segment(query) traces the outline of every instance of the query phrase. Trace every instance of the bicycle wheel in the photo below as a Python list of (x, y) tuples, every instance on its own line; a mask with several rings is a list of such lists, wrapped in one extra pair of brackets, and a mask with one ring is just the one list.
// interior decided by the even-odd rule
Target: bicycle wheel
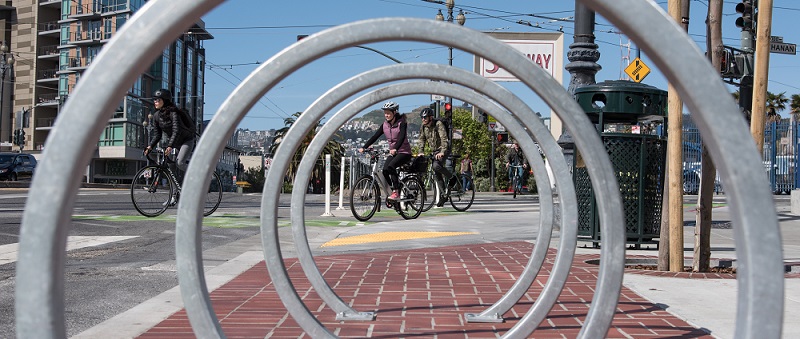
[(421, 214), (426, 196), (425, 197), (426, 192), (422, 183), (416, 176), (410, 176), (402, 179), (403, 185), (401, 192), (401, 196), (399, 201), (395, 203), (395, 210), (405, 219), (415, 219)]
[(148, 217), (154, 217), (160, 215), (169, 207), (169, 203), (174, 193), (174, 184), (165, 171), (155, 166), (147, 166), (139, 171), (134, 177), (131, 187), (131, 199), (136, 210), (141, 214)]
[(220, 178), (216, 172), (212, 172), (209, 184), (207, 193), (204, 204), (204, 208), (203, 215), (208, 216), (215, 212), (219, 206), (223, 195), (223, 190)]
[(367, 221), (373, 216), (377, 209), (380, 201), (380, 195), (373, 179), (371, 176), (363, 176), (357, 180), (351, 191), (350, 198), (350, 206), (353, 216), (360, 221)]
[(425, 174), (424, 178), (423, 183), (425, 190), (425, 195), (426, 199), (423, 204), (422, 211), (425, 212), (429, 210), (433, 207), (436, 202), (437, 191), (435, 179), (433, 169), (429, 169)]
[(512, 181), (513, 196), (514, 200), (517, 196), (518, 190), (518, 176), (515, 174)]
[(464, 189), (462, 182), (464, 175), (460, 174), (458, 177), (459, 181), (455, 182), (451, 189), (449, 199), (451, 204), (454, 209), (461, 212), (465, 211), (470, 208), (473, 203), (475, 194), (474, 185), (470, 185), (470, 189)]

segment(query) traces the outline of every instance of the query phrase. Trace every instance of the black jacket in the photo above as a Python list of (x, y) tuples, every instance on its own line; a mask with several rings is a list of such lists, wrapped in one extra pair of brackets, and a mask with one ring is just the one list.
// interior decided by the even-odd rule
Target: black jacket
[(167, 135), (167, 147), (178, 147), (186, 142), (195, 138), (195, 129), (193, 124), (184, 121), (180, 115), (187, 114), (179, 111), (176, 106), (170, 105), (157, 110), (153, 120), (154, 133), (150, 142), (150, 148), (155, 147), (162, 137), (162, 132)]

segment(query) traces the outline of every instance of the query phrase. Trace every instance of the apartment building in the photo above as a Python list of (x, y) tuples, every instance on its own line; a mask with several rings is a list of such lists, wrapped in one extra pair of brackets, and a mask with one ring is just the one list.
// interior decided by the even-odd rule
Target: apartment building
[[(145, 4), (147, 0), (15, 0), (16, 26), (12, 31), (10, 50), (18, 57), (14, 67), (15, 78), (13, 98), (13, 113), (15, 121), (25, 130), (25, 151), (37, 154), (41, 153), (62, 107), (85, 71), (107, 43), (134, 13)], [(177, 105), (186, 109), (195, 120), (199, 132), (203, 126), (203, 106), (205, 53), (202, 41), (214, 38), (204, 29), (204, 22), (200, 21), (164, 50), (147, 71), (134, 82), (113, 113), (97, 144), (94, 154), (86, 172), (86, 181), (97, 183), (127, 183), (144, 163), (142, 152), (150, 136), (147, 122), (153, 111), (151, 95), (155, 89), (166, 88), (172, 91)]]

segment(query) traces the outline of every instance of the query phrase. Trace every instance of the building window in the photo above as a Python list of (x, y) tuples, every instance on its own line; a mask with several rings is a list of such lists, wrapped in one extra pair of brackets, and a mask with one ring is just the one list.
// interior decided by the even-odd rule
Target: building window
[(149, 141), (146, 137), (147, 137), (144, 127), (138, 124), (126, 123), (126, 132), (127, 136), (125, 145), (129, 147), (138, 148), (145, 148)]
[(141, 100), (137, 98), (132, 97), (128, 97), (126, 101), (127, 119), (128, 121), (132, 121), (141, 123), (144, 119), (144, 106)]
[(121, 146), (125, 145), (125, 124), (120, 122), (112, 122), (107, 125), (102, 134), (99, 142), (99, 146)]

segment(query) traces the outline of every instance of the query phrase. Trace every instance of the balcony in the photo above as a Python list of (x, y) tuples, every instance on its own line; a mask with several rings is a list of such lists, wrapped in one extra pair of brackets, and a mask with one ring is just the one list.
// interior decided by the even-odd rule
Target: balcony
[(38, 70), (37, 73), (37, 82), (45, 82), (58, 81), (59, 78), (58, 73), (58, 69), (45, 69), (43, 70)]
[(72, 32), (71, 37), (70, 43), (74, 45), (87, 45), (100, 44), (103, 39), (103, 32), (100, 30), (94, 30), (90, 31)]
[(43, 106), (47, 107), (50, 106), (50, 107), (59, 105), (59, 98), (58, 94), (54, 93), (50, 94), (41, 94), (38, 96), (36, 106)]
[(80, 19), (85, 19), (100, 18), (102, 6), (99, 2), (95, 2), (91, 4), (75, 4), (70, 7), (70, 11), (69, 18)]
[(61, 1), (59, 0), (38, 0), (38, 4), (41, 6), (49, 6), (58, 8), (61, 4)]
[(56, 118), (38, 118), (36, 119), (35, 120), (35, 126), (34, 126), (36, 130), (47, 130), (52, 129), (55, 123)]
[(37, 56), (39, 59), (50, 58), (57, 58), (59, 55), (58, 45), (51, 45), (47, 46), (42, 46), (38, 48), (37, 52)]
[(58, 36), (60, 32), (60, 24), (56, 21), (52, 21), (48, 22), (38, 23), (38, 34), (41, 35), (54, 35)]
[(102, 14), (107, 15), (112, 14), (110, 15), (115, 15), (121, 13), (129, 11), (128, 4), (126, 3), (119, 3), (121, 4), (109, 5), (103, 5), (101, 9)]

